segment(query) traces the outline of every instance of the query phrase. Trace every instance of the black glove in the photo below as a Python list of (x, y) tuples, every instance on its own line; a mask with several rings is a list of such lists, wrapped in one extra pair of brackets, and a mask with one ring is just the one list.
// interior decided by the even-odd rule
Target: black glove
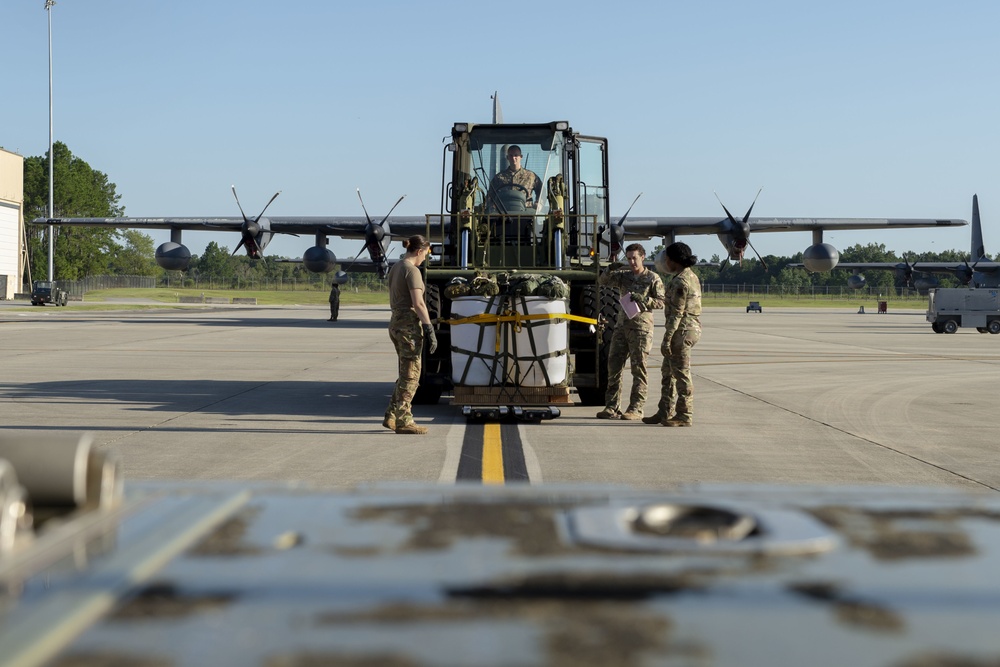
[(433, 354), (436, 350), (438, 345), (436, 335), (432, 325), (430, 324), (424, 324), (422, 325), (424, 336), (428, 344), (428, 353)]

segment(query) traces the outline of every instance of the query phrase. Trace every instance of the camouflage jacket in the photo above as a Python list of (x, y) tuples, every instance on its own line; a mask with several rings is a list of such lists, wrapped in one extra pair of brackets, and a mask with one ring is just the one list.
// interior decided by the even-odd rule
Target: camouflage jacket
[(638, 294), (640, 298), (639, 302), (640, 312), (633, 319), (629, 320), (623, 311), (619, 310), (615, 326), (627, 325), (652, 329), (654, 323), (653, 312), (664, 306), (665, 293), (663, 281), (657, 273), (645, 268), (640, 274), (634, 274), (630, 268), (623, 269), (609, 268), (602, 273), (599, 278), (599, 285), (617, 288), (622, 295), (626, 293)]
[(665, 328), (665, 337), (669, 339), (677, 330), (700, 329), (701, 299), (701, 284), (696, 274), (690, 268), (686, 268), (671, 278), (666, 287)]
[(506, 186), (513, 185), (523, 187), (526, 194), (526, 206), (532, 207), (536, 204), (541, 192), (542, 186), (540, 178), (531, 170), (524, 168), (514, 171), (510, 167), (496, 174), (490, 184), (491, 196), (487, 199), (492, 202), (496, 192)]

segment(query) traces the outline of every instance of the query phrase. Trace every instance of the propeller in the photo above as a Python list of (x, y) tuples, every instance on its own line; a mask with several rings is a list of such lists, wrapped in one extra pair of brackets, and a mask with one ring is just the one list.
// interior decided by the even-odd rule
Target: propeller
[(240, 202), (234, 185), (232, 185), (232, 191), (243, 219), (241, 230), (241, 239), (232, 254), (235, 255), (245, 244), (248, 256), (254, 259), (259, 259), (261, 256), (261, 249), (258, 245), (256, 239), (261, 230), (259, 220), (270, 205), (277, 197), (281, 191), (276, 192), (264, 207), (259, 215), (254, 218), (248, 218), (243, 209)]
[(906, 286), (912, 288), (914, 285), (913, 277), (915, 270), (914, 264), (909, 261), (906, 254), (903, 252), (903, 260), (906, 267), (904, 279), (905, 277)]
[(624, 238), (626, 234), (625, 226), (625, 222), (632, 208), (639, 198), (644, 193), (640, 192), (617, 223), (610, 225), (605, 229), (600, 230), (599, 234), (608, 233), (609, 256), (607, 260), (612, 261), (617, 259), (618, 254), (623, 246)]
[[(715, 191), (714, 193), (725, 212), (732, 226), (732, 235), (735, 242), (738, 243), (742, 242), (738, 247), (742, 249), (744, 244), (748, 246), (753, 250), (766, 272), (768, 268), (762, 257), (750, 241), (750, 227), (748, 222), (753, 208), (763, 188), (760, 188), (743, 219), (738, 221), (730, 212)], [(742, 259), (742, 251), (740, 255)]]
[(956, 275), (962, 283), (964, 285), (968, 285), (973, 281), (976, 267), (981, 259), (977, 259), (970, 265), (969, 263), (970, 255), (969, 259), (962, 260), (965, 266), (965, 270), (960, 270), (956, 272)]
[(357, 193), (366, 218), (366, 224), (363, 230), (364, 236), (364, 245), (359, 252), (353, 259), (347, 270), (358, 260), (362, 253), (367, 250), (373, 263), (378, 265), (377, 272), (380, 278), (385, 278), (388, 272), (388, 262), (383, 244), (384, 240), (392, 235), (385, 226), (386, 221), (406, 195), (401, 196), (379, 223), (374, 223), (368, 213), (361, 194), (358, 187)]

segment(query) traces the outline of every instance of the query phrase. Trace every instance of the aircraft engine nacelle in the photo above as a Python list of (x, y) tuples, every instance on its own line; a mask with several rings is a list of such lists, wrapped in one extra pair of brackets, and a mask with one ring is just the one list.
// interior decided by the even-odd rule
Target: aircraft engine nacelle
[(863, 274), (853, 274), (848, 277), (847, 283), (850, 288), (855, 289), (860, 289), (866, 286), (866, 280)]
[(921, 276), (913, 279), (912, 283), (914, 288), (917, 289), (919, 293), (924, 294), (930, 289), (936, 288), (940, 286), (940, 282), (938, 278), (934, 276)]
[(325, 247), (319, 245), (308, 248), (303, 255), (303, 264), (308, 271), (316, 273), (329, 273), (335, 268), (336, 260), (334, 253)]
[(187, 269), (190, 263), (191, 257), (190, 250), (182, 244), (170, 241), (172, 242), (166, 242), (157, 247), (155, 254), (155, 260), (158, 266), (167, 270), (173, 270), (182, 271)]
[(813, 244), (805, 250), (803, 254), (802, 263), (808, 271), (815, 273), (827, 272), (832, 270), (839, 263), (839, 253), (835, 247), (827, 243)]
[(974, 270), (966, 264), (966, 265), (955, 270), (955, 276), (963, 286), (969, 285), (972, 281), (974, 277)]

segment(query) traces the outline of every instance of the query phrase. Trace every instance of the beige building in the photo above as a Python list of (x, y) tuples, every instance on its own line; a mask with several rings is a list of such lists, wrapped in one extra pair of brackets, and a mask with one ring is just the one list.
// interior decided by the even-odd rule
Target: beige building
[(0, 149), (0, 299), (13, 299), (16, 292), (20, 292), (22, 277), (25, 270), (26, 257), (22, 251), (25, 247), (23, 216), (23, 156)]

